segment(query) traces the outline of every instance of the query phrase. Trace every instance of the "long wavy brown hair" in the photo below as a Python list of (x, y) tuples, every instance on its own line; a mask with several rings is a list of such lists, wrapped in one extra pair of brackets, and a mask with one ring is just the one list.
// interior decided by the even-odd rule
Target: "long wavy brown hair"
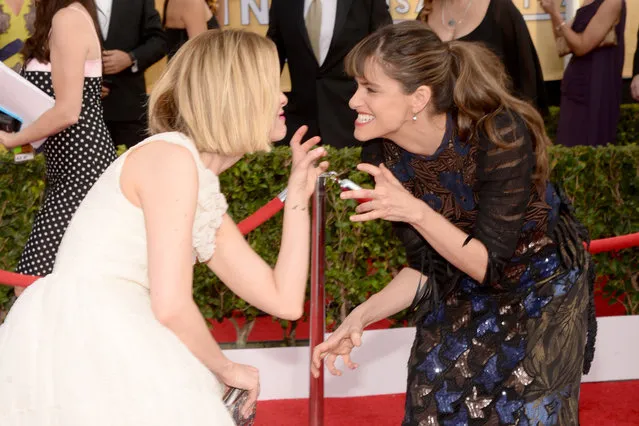
[(533, 179), (538, 190), (542, 195), (549, 175), (547, 148), (551, 143), (546, 133), (542, 117), (532, 105), (513, 96), (509, 91), (510, 81), (502, 63), (493, 52), (479, 44), (454, 40), (444, 43), (427, 25), (420, 21), (407, 21), (383, 27), (360, 42), (346, 57), (346, 71), (351, 76), (364, 77), (366, 65), (370, 59), (377, 61), (388, 76), (399, 82), (407, 95), (413, 93), (421, 86), (429, 86), (432, 92), (430, 111), (433, 115), (455, 111), (457, 118), (457, 125), (459, 136), (471, 142), (477, 140), (478, 133), (484, 133), (500, 147), (509, 148), (496, 126), (496, 116), (506, 113), (519, 115), (524, 121), (530, 133), (536, 157), (536, 164)]
[(97, 8), (94, 0), (40, 0), (36, 2), (36, 15), (33, 35), (27, 39), (21, 52), (25, 60), (34, 59), (47, 64), (50, 60), (49, 37), (52, 25), (52, 21), (55, 14), (60, 10), (74, 3), (79, 3), (87, 10), (93, 21), (96, 30), (99, 35), (99, 26), (97, 16)]

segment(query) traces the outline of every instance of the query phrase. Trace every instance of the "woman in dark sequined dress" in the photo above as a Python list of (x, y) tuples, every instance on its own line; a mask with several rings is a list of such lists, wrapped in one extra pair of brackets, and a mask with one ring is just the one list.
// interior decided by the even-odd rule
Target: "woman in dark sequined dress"
[(481, 46), (461, 41), (442, 42), (427, 26), (418, 22), (406, 22), (380, 29), (359, 44), (347, 58), (347, 71), (357, 79), (358, 89), (349, 105), (358, 111), (355, 133), (357, 140), (386, 138), (382, 165), (361, 164), (357, 167), (375, 177), (375, 189), (344, 192), (342, 198), (371, 199), (359, 206), (352, 221), (390, 220), (406, 249), (409, 264), (381, 291), (356, 308), (326, 342), (315, 347), (312, 367), (316, 376), (324, 358), (331, 373), (340, 374), (333, 362), (341, 355), (349, 368), (356, 368), (349, 355), (353, 347), (361, 344), (362, 329), (369, 324), (409, 308), (415, 317), (416, 336), (409, 360), (404, 425), (577, 425), (581, 375), (589, 369), (594, 351), (595, 327), (592, 299), (593, 266), (584, 245), (588, 234), (574, 218), (569, 204), (548, 180), (547, 137), (538, 111), (508, 93), (506, 72), (496, 56)]

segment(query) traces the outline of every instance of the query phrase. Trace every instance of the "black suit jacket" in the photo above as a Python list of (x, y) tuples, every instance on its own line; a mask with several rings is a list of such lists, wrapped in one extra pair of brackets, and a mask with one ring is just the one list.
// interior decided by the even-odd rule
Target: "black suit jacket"
[(159, 14), (155, 8), (154, 0), (113, 0), (112, 9), (107, 37), (103, 42), (103, 49), (108, 50), (119, 50), (133, 53), (138, 62), (138, 72), (134, 73), (129, 68), (117, 74), (104, 76), (105, 82), (110, 88), (110, 94), (103, 99), (105, 121), (134, 121), (142, 119), (146, 114), (146, 104), (147, 98), (144, 71), (153, 64), (165, 56), (167, 48), (167, 42)]
[(281, 67), (288, 62), (292, 86), (286, 111), (288, 132), (286, 141), (299, 126), (306, 124), (310, 127), (307, 136), (320, 135), (324, 143), (337, 147), (354, 146), (357, 142), (353, 137), (355, 114), (348, 106), (348, 101), (357, 88), (353, 79), (347, 76), (344, 70), (344, 58), (357, 43), (381, 26), (393, 22), (385, 0), (338, 0), (332, 41), (326, 58), (323, 64), (319, 66), (312, 50), (304, 20), (304, 0), (272, 0), (270, 11), (267, 36), (276, 43)]

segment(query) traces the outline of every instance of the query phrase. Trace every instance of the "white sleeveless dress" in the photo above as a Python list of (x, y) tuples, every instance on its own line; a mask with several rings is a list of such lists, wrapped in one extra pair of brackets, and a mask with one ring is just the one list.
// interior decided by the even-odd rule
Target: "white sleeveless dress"
[[(52, 273), (26, 289), (13, 306), (0, 330), (0, 426), (231, 426), (233, 422), (221, 400), (223, 387), (212, 374), (169, 329), (158, 322), (151, 310), (148, 275), (146, 238), (143, 212), (126, 199), (120, 189), (120, 173), (128, 151), (110, 166), (91, 189), (73, 217), (62, 241)], [(220, 192), (218, 178), (202, 164), (194, 144), (181, 133), (166, 133), (153, 136), (135, 147), (157, 140), (164, 140), (185, 147), (193, 154), (199, 175), (198, 203), (193, 229), (193, 254), (202, 262), (212, 257), (215, 246), (215, 235), (227, 207), (224, 196)]]

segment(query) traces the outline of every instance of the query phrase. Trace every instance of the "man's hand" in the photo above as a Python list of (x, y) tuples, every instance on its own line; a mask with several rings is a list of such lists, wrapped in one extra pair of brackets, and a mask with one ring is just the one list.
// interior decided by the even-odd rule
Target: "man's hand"
[(103, 53), (103, 59), (102, 57), (104, 72), (105, 75), (110, 75), (117, 74), (133, 65), (133, 63), (129, 54), (120, 50), (104, 50)]

